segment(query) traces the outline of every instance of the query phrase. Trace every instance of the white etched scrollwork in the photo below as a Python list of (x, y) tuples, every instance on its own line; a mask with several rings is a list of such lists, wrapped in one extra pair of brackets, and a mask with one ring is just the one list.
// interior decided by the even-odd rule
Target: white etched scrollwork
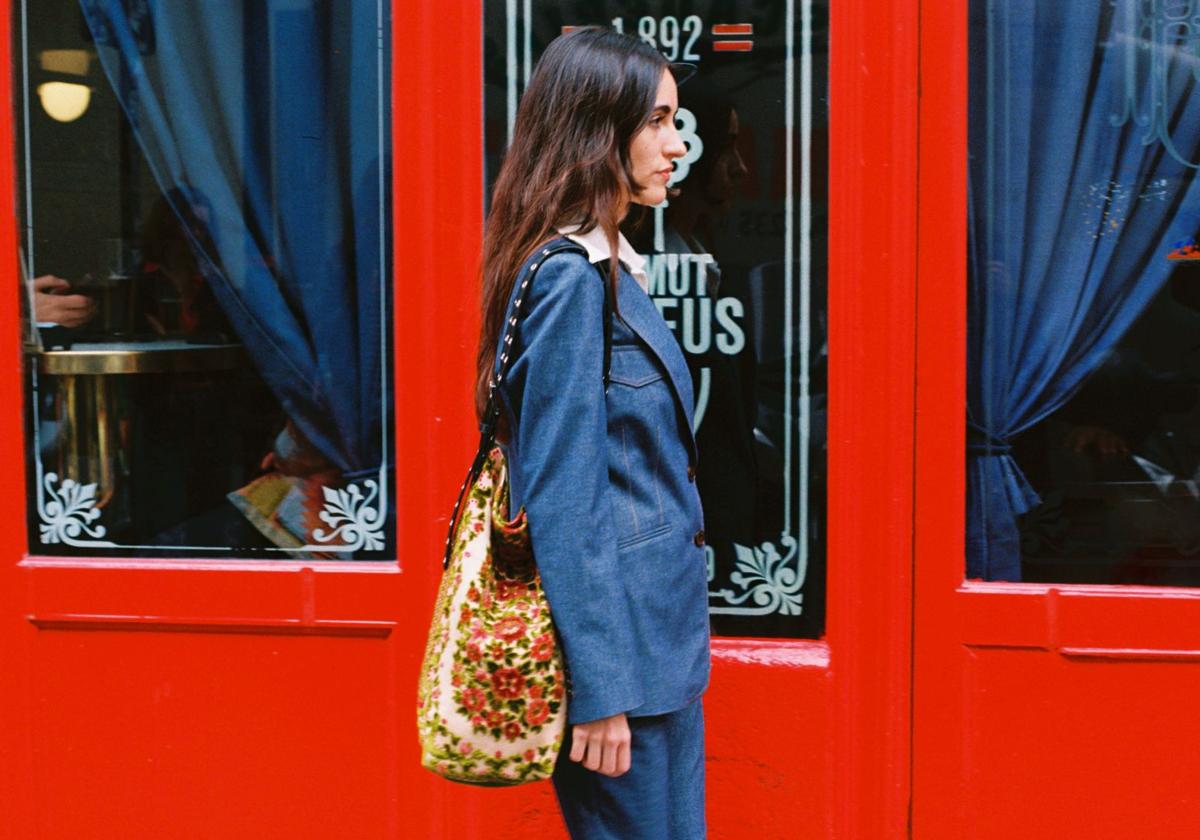
[(39, 498), (39, 514), (42, 521), (38, 527), (42, 544), (62, 543), (74, 546), (114, 546), (115, 544), (101, 539), (106, 533), (105, 526), (93, 523), (100, 517), (101, 511), (97, 508), (96, 483), (82, 484), (68, 478), (59, 483), (58, 474), (51, 472), (44, 476), (42, 485), (45, 495)]
[(374, 551), (384, 548), (382, 506), (376, 504), (379, 493), (379, 485), (377, 481), (369, 479), (362, 483), (367, 491), (365, 495), (357, 483), (343, 488), (322, 487), (326, 505), (318, 516), (333, 530), (315, 529), (312, 536), (318, 545), (305, 547), (350, 552), (361, 550)]
[(778, 613), (785, 615), (800, 615), (802, 611), (802, 589), (806, 574), (806, 564), (799, 554), (799, 544), (796, 538), (784, 533), (779, 539), (786, 552), (782, 554), (773, 543), (765, 542), (758, 546), (749, 547), (733, 543), (736, 559), (735, 568), (728, 579), (740, 589), (726, 588), (710, 592), (710, 612), (716, 614), (763, 615)]
[[(1190, 69), (1194, 79), (1200, 82), (1200, 0), (1109, 0), (1115, 15), (1113, 27), (1114, 37), (1103, 46), (1121, 50), (1121, 91), (1119, 97), (1120, 112), (1111, 114), (1110, 125), (1119, 127), (1131, 121), (1145, 129), (1141, 141), (1144, 146), (1159, 141), (1172, 158), (1188, 168), (1200, 168), (1200, 162), (1191, 161), (1178, 149), (1170, 132), (1170, 125), (1177, 108), (1171, 90), (1173, 68), (1185, 72)], [(1177, 79), (1176, 86), (1183, 82)]]

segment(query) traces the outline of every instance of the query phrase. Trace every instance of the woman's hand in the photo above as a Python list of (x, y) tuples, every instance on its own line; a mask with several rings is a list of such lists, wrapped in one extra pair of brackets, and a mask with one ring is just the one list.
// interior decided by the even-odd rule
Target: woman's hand
[(621, 713), (610, 717), (575, 725), (572, 731), (572, 746), (569, 756), (570, 760), (583, 763), (584, 768), (615, 778), (627, 772), (631, 764), (630, 732), (625, 714)]

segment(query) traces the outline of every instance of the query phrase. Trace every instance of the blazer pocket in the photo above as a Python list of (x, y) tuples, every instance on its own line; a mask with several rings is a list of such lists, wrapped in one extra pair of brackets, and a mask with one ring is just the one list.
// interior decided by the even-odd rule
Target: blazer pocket
[(617, 544), (618, 551), (623, 551), (627, 549), (635, 547), (654, 540), (668, 533), (672, 530), (672, 524), (668, 522), (658, 526), (620, 539)]
[(663, 379), (663, 374), (653, 358), (638, 346), (626, 346), (624, 347), (614, 347), (611, 357), (609, 376), (611, 382), (635, 388), (640, 388)]

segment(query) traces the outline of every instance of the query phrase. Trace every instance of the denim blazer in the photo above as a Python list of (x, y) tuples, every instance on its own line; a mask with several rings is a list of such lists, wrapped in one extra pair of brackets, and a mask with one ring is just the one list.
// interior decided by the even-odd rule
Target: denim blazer
[(623, 712), (637, 717), (682, 709), (707, 687), (710, 661), (706, 563), (701, 506), (694, 479), (697, 456), (691, 423), (692, 381), (679, 346), (650, 298), (622, 266), (613, 325), (609, 387), (603, 385), (605, 274), (575, 250), (547, 257), (526, 289), (525, 312), (513, 343), (516, 355), (499, 393), (510, 431), (506, 447), (512, 507), (526, 509), (534, 553), (566, 659), (570, 689), (567, 718), (573, 725)]

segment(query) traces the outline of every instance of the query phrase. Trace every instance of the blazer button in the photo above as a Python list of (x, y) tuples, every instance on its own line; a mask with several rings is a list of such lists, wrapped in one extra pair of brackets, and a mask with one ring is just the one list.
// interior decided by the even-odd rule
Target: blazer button
[(696, 478), (696, 470), (694, 465), (689, 464), (687, 468), (687, 477), (689, 482), (695, 482)]
[(705, 544), (705, 532), (701, 529), (695, 533), (693, 541), (696, 547), (703, 547)]

